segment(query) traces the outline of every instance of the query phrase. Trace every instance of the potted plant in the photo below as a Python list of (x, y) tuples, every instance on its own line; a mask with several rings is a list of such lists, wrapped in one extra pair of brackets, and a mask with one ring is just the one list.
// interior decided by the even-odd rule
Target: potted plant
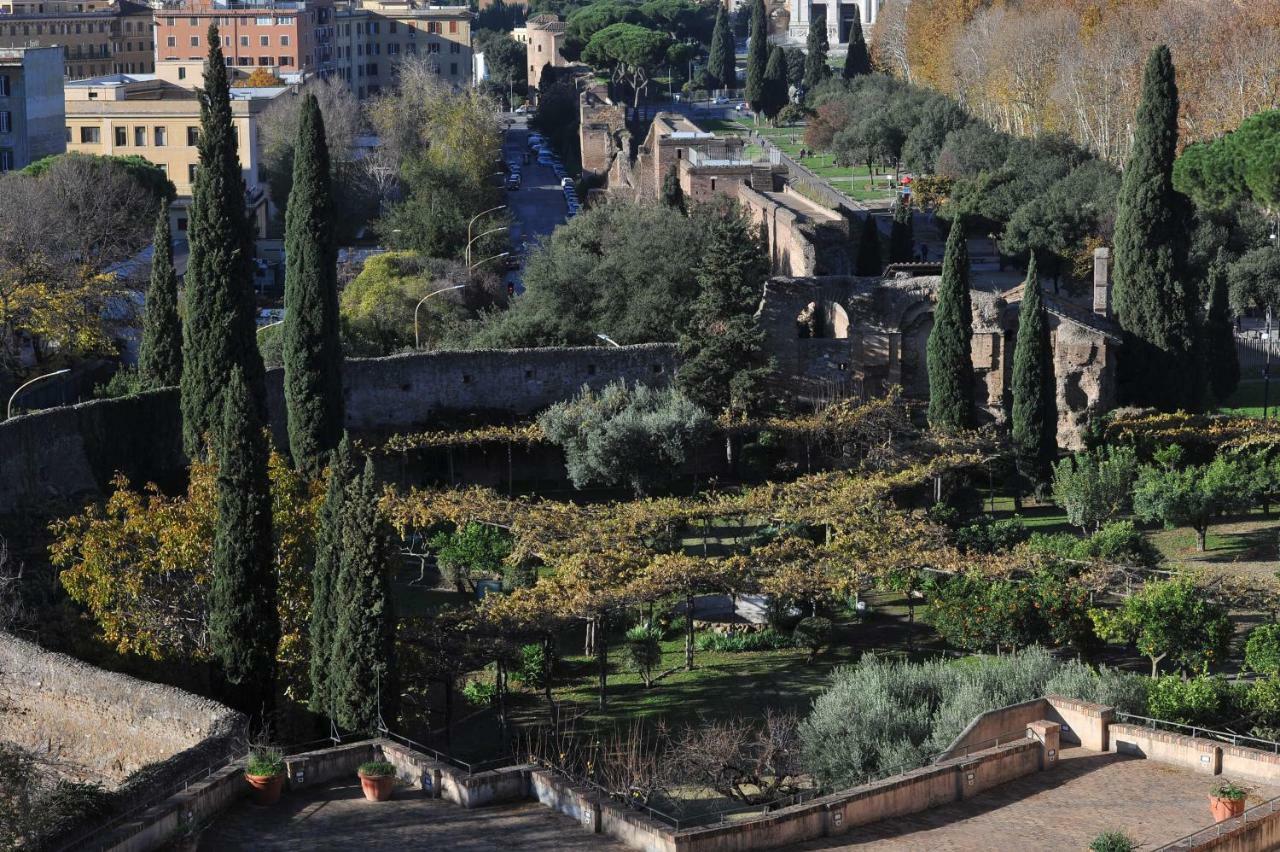
[(1097, 836), (1091, 843), (1089, 847), (1090, 852), (1136, 852), (1137, 844), (1126, 832), (1117, 830), (1105, 832)]
[(358, 774), (365, 797), (370, 801), (378, 802), (390, 800), (396, 781), (395, 766), (384, 760), (365, 762), (358, 767)]
[(1210, 802), (1212, 815), (1217, 823), (1240, 816), (1245, 811), (1245, 801), (1248, 791), (1232, 782), (1228, 781), (1214, 787), (1210, 792)]
[(245, 777), (251, 788), (252, 801), (257, 805), (266, 806), (276, 803), (280, 798), (285, 778), (285, 766), (283, 754), (278, 748), (264, 748), (252, 749), (246, 763)]

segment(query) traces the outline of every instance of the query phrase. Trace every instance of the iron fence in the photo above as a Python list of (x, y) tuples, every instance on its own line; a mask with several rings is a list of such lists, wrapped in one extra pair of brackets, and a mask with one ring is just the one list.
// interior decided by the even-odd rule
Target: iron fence
[(1122, 722), (1132, 722), (1146, 728), (1157, 730), (1168, 730), (1173, 733), (1187, 731), (1189, 736), (1210, 739), (1228, 743), (1234, 746), (1243, 746), (1251, 748), (1260, 748), (1280, 755), (1280, 742), (1240, 734), (1145, 717), (1118, 711), (1115, 715), (1116, 720)]

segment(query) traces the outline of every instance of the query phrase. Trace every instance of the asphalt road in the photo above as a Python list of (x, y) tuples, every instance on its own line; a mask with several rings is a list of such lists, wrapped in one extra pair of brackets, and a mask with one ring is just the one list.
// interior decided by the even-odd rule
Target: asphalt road
[[(538, 164), (536, 154), (529, 152), (527, 121), (524, 116), (515, 116), (505, 136), (503, 153), (505, 161), (521, 163), (522, 188), (507, 191), (508, 212), (512, 217), (511, 238), (512, 246), (518, 251), (523, 244), (531, 251), (541, 239), (548, 238), (557, 225), (564, 223), (567, 209), (563, 193), (551, 167)], [(507, 280), (515, 283), (517, 292), (523, 292), (521, 271), (508, 273)], [(530, 153), (528, 162), (524, 162), (525, 153)]]

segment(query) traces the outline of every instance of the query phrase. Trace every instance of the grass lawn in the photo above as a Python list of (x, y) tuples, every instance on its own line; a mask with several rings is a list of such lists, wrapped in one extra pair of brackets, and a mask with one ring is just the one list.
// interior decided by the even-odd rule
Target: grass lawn
[(1273, 383), (1268, 395), (1265, 380), (1259, 379), (1243, 379), (1234, 393), (1219, 410), (1221, 413), (1260, 418), (1264, 415), (1264, 394), (1267, 394), (1266, 402), (1272, 417), (1280, 414), (1277, 410), (1280, 405), (1280, 382)]

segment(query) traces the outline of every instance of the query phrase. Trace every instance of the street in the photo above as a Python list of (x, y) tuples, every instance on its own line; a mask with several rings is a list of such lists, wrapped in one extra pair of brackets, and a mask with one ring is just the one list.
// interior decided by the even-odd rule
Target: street
[[(563, 193), (551, 167), (538, 164), (536, 154), (530, 154), (529, 162), (525, 163), (525, 155), (530, 153), (527, 144), (528, 133), (527, 116), (512, 116), (512, 121), (504, 139), (503, 156), (505, 161), (519, 163), (522, 179), (521, 189), (507, 191), (508, 212), (512, 221), (510, 235), (514, 252), (519, 252), (523, 242), (531, 251), (542, 238), (549, 236), (556, 226), (565, 222), (566, 205)], [(514, 283), (517, 294), (523, 292), (522, 269), (508, 273), (507, 280)]]

